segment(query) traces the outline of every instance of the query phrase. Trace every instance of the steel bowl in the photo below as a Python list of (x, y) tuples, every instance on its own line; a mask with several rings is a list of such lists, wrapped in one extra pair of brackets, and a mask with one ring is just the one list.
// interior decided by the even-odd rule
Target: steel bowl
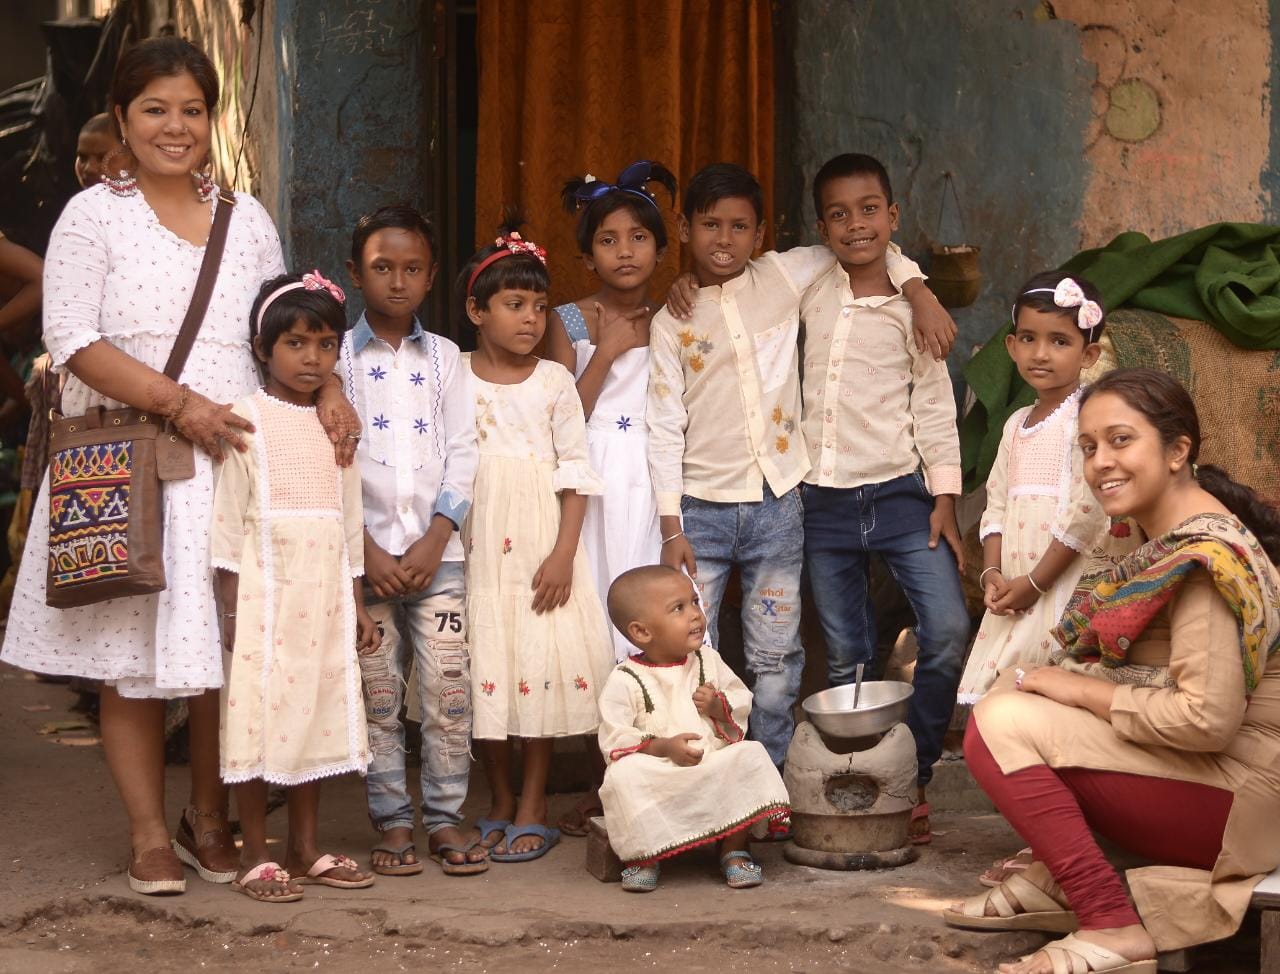
[(830, 688), (807, 697), (801, 705), (806, 716), (821, 733), (835, 738), (862, 738), (882, 733), (906, 719), (909, 699), (914, 691), (912, 684), (896, 681), (869, 681), (863, 680), (857, 708), (853, 706), (855, 688), (852, 684)]

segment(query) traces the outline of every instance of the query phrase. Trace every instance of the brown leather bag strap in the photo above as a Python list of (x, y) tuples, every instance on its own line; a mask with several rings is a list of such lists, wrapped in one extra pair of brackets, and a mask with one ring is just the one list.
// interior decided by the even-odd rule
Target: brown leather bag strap
[(165, 375), (176, 382), (181, 374), (207, 310), (216, 281), (226, 240), (231, 214), (236, 201), (234, 194), (229, 190), (220, 190), (210, 233), (189, 306), (175, 342), (163, 371)]

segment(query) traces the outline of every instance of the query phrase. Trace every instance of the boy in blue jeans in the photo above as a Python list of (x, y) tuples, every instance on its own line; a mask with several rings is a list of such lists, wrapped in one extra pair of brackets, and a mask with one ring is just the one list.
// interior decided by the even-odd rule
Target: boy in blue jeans
[(469, 658), (465, 637), (463, 551), (457, 531), (470, 505), (478, 456), (473, 401), (456, 344), (424, 330), (415, 313), (430, 290), (437, 270), (434, 227), (410, 206), (389, 206), (359, 220), (354, 232), (349, 274), (364, 296), (366, 311), (344, 341), (336, 371), (365, 424), (357, 455), (362, 477), (365, 518), (366, 607), (384, 634), (378, 651), (360, 658), (372, 758), (367, 780), (369, 815), (382, 839), (371, 855), (374, 871), (388, 876), (422, 872), (413, 837), (415, 817), (406, 782), (404, 728), (399, 717), (411, 666), (421, 713), (421, 791), (430, 852), (449, 876), (487, 870), (487, 852), (458, 829), (469, 782), (471, 721)]
[[(827, 246), (803, 247), (751, 257), (764, 238), (763, 193), (754, 176), (737, 166), (717, 163), (697, 172), (686, 189), (679, 225), (681, 240), (689, 245), (697, 287), (690, 317), (682, 321), (664, 307), (652, 319), (649, 397), (649, 459), (660, 515), (663, 564), (686, 570), (699, 587), (712, 645), (717, 645), (717, 615), (729, 573), (736, 564), (741, 570), (743, 597), (742, 619), (747, 667), (754, 677), (754, 703), (749, 732), (781, 767), (794, 727), (793, 715), (804, 661), (799, 633), (804, 524), (798, 485), (810, 467), (802, 430), (797, 341), (800, 295), (836, 262)], [(954, 325), (922, 285), (918, 268), (895, 252), (891, 272), (910, 291), (943, 339)]]
[(813, 191), (819, 231), (838, 261), (813, 283), (800, 302), (805, 334), (802, 425), (811, 463), (803, 484), (806, 562), (815, 603), (828, 645), (829, 680), (832, 686), (853, 683), (856, 664), (874, 664), (876, 636), (867, 583), (869, 555), (878, 552), (902, 587), (916, 615), (919, 651), (908, 718), (917, 746), (919, 792), (911, 839), (925, 843), (929, 836), (925, 790), (951, 717), (971, 626), (960, 583), (963, 555), (955, 518), (955, 500), (962, 487), (954, 394), (945, 364), (919, 352), (912, 340), (913, 308), (893, 278), (890, 235), (898, 227), (898, 211), (885, 167), (867, 155), (845, 154), (828, 161), (814, 178)]

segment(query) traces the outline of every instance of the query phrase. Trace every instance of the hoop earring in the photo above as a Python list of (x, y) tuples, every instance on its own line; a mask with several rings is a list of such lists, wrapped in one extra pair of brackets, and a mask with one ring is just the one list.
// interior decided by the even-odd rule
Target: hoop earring
[(127, 141), (122, 137), (120, 146), (112, 149), (104, 158), (103, 165), (102, 181), (114, 195), (121, 197), (128, 197), (137, 193), (138, 189), (136, 177), (123, 167), (119, 169), (117, 176), (111, 176), (109, 163), (114, 157), (127, 149)]
[(212, 176), (212, 163), (207, 163), (202, 169), (191, 172), (195, 185), (197, 196), (201, 203), (206, 203), (211, 200), (215, 192), (215, 185)]

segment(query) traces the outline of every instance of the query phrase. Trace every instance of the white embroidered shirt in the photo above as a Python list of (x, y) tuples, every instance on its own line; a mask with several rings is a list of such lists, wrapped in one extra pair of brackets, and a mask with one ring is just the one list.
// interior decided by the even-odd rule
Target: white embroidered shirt
[(803, 398), (803, 431), (811, 466), (804, 481), (818, 486), (848, 488), (888, 481), (922, 468), (931, 494), (960, 494), (962, 481), (955, 402), (946, 363), (936, 361), (929, 351), (918, 352), (912, 333), (912, 308), (900, 289), (892, 296), (853, 297), (847, 272), (836, 263), (807, 290), (800, 305), (804, 325)]
[[(478, 457), (474, 407), (468, 370), (462, 367), (460, 350), (450, 339), (425, 331), (418, 321), (397, 350), (374, 334), (364, 315), (344, 338), (337, 369), (348, 396), (363, 420), (363, 433), (357, 453), (362, 479), (366, 530), (378, 545), (397, 558), (426, 533), (434, 514), (440, 513), (459, 528), (470, 506)], [(464, 552), (456, 529), (445, 549), (443, 561), (463, 561)]]

